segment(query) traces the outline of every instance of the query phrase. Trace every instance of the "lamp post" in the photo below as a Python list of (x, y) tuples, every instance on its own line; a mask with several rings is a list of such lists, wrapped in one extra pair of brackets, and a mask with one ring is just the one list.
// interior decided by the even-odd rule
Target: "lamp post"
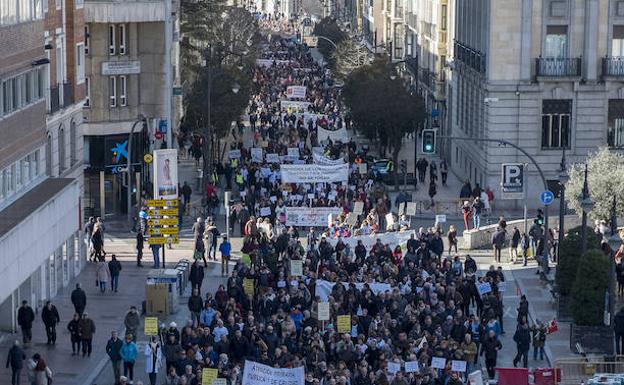
[[(608, 305), (609, 305), (608, 314), (609, 325), (613, 324), (614, 311), (615, 307), (615, 283), (616, 279), (615, 260), (613, 256), (620, 246), (622, 242), (622, 239), (618, 231), (617, 220), (617, 210), (616, 212), (617, 205), (616, 196), (614, 193), (612, 203), (610, 219), (610, 236), (608, 241), (610, 248), (612, 251), (612, 256), (610, 256), (610, 272), (609, 297)], [(604, 320), (607, 320), (606, 316)]]
[(128, 222), (132, 223), (133, 218), (132, 217), (131, 205), (132, 197), (131, 189), (132, 191), (132, 161), (132, 145), (133, 135), (136, 127), (139, 123), (143, 123), (146, 121), (144, 116), (140, 115), (138, 120), (132, 125), (128, 140), (127, 157), (127, 167), (126, 171), (127, 175), (127, 214)]
[(583, 187), (580, 204), (582, 209), (581, 247), (581, 255), (585, 255), (587, 248), (587, 229), (586, 231), (587, 223), (587, 212), (593, 208), (593, 203), (589, 195), (588, 183), (587, 179), (588, 173), (588, 165), (586, 162), (584, 173), (584, 180)]
[(565, 196), (565, 184), (569, 178), (567, 171), (566, 161), (565, 154), (565, 148), (563, 148), (562, 157), (560, 165), (559, 181), (560, 185), (560, 197), (559, 220), (558, 243), (557, 247), (556, 258), (558, 263), (560, 256), (559, 252), (564, 236), (564, 224), (566, 207)]

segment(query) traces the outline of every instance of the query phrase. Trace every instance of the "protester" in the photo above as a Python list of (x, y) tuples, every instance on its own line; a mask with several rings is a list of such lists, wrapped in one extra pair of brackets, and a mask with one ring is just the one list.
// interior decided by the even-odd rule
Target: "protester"
[(71, 294), (71, 301), (74, 307), (76, 313), (78, 313), (81, 317), (86, 307), (87, 301), (86, 294), (81, 287), (80, 283), (76, 283), (76, 287)]
[(110, 274), (111, 284), (111, 292), (118, 292), (119, 282), (119, 276), (122, 269), (121, 263), (117, 260), (116, 255), (113, 254), (108, 264), (108, 269)]
[(144, 354), (146, 358), (146, 373), (149, 375), (150, 385), (156, 385), (157, 375), (159, 371), (161, 363), (160, 363), (162, 355), (160, 342), (159, 344), (156, 336), (152, 336), (150, 341), (145, 347)]
[(28, 301), (23, 300), (17, 314), (17, 322), (21, 329), (22, 333), (22, 337), (24, 345), (30, 344), (32, 337), (32, 325), (35, 319), (35, 315), (33, 309), (28, 305)]
[(111, 331), (111, 337), (108, 341), (106, 347), (106, 352), (109, 357), (110, 358), (113, 370), (113, 375), (115, 384), (118, 384), (121, 373), (121, 365), (122, 359), (121, 350), (124, 343), (118, 337), (118, 331)]
[(95, 334), (96, 328), (94, 321), (88, 317), (88, 315), (85, 311), (82, 316), (78, 323), (79, 333), (81, 341), (82, 350), (82, 354), (83, 358), (86, 354), (89, 358), (92, 351), (92, 343), (93, 335)]
[(68, 323), (67, 328), (70, 334), (70, 339), (72, 347), (72, 356), (79, 354), (81, 349), (80, 325), (80, 321), (81, 315), (78, 313), (74, 313), (73, 319)]
[(56, 342), (56, 326), (60, 321), (60, 317), (57, 309), (50, 301), (46, 301), (46, 303), (43, 309), (41, 314), (43, 322), (45, 326), (47, 338), (47, 344), (50, 345), (50, 344), (54, 345)]
[(24, 363), (26, 356), (18, 340), (15, 340), (12, 347), (10, 348), (8, 352), (6, 364), (6, 368), (11, 368), (11, 385), (20, 385), (20, 380), (21, 370), (23, 369)]
[(124, 325), (126, 329), (125, 331), (125, 335), (131, 335), (134, 342), (136, 342), (138, 331), (141, 324), (141, 319), (136, 306), (132, 305), (129, 310), (126, 314), (124, 320)]
[(124, 376), (128, 376), (129, 382), (131, 385), (134, 380), (134, 367), (138, 353), (136, 344), (133, 340), (133, 335), (127, 334), (124, 342), (121, 348), (120, 353), (123, 363), (123, 370)]

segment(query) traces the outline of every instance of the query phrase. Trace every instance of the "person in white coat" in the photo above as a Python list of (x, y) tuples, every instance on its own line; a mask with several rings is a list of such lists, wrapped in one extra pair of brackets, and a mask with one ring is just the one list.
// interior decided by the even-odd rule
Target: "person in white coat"
[(159, 344), (156, 336), (152, 336), (149, 344), (147, 344), (144, 351), (144, 355), (146, 356), (146, 373), (148, 374), (151, 385), (156, 385), (157, 374), (161, 365), (161, 360), (162, 356), (160, 343)]

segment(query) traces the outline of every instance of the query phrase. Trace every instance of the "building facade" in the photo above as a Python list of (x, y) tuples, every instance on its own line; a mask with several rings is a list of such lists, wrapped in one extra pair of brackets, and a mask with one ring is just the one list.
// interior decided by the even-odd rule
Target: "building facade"
[[(74, 84), (76, 59), (72, 29), (75, 22), (80, 23), (80, 1), (3, 0), (0, 7), (0, 156), (0, 278), (4, 284), (0, 288), (0, 328), (4, 330), (17, 330), (16, 318), (17, 308), (22, 300), (28, 300), (34, 308), (42, 308), (45, 299), (54, 297), (59, 289), (69, 284), (82, 268), (85, 260), (80, 228), (81, 224), (80, 179), (73, 177), (73, 169), (80, 169), (81, 153), (80, 115), (72, 115), (81, 91)], [(52, 78), (50, 72), (61, 74)], [(76, 119), (73, 126), (68, 124), (72, 119)]]
[[(125, 170), (127, 162), (129, 133), (134, 129), (132, 152), (132, 174), (140, 173), (139, 181), (147, 182), (149, 169), (143, 161), (143, 155), (152, 149), (164, 147), (168, 129), (166, 122), (166, 101), (167, 97), (165, 55), (165, 0), (152, 0), (139, 2), (126, 0), (85, 0), (86, 101), (83, 112), (85, 123), (85, 146), (88, 162), (85, 172), (85, 193), (88, 204), (84, 205), (88, 214), (102, 216), (112, 213), (126, 212), (125, 202), (128, 189)], [(180, 2), (173, 2), (172, 15), (174, 27), (171, 54), (173, 85), (179, 84), (178, 8)], [(178, 126), (180, 110), (180, 98), (176, 97), (169, 100), (173, 107), (173, 128)], [(130, 193), (142, 190), (144, 186), (133, 183)]]
[[(447, 121), (454, 137), (503, 139), (520, 146), (532, 156), (542, 168), (551, 190), (556, 189), (563, 149), (569, 162), (583, 162), (587, 154), (602, 146), (620, 150), (624, 144), (624, 1), (610, 0), (500, 0), (495, 3), (487, 0), (464, 2), (451, 0), (454, 12), (454, 40), (447, 98), (450, 105)], [(500, 198), (501, 164), (507, 162), (530, 163), (527, 158), (512, 148), (470, 140), (455, 140), (444, 145), (450, 150), (447, 155), (451, 167), (458, 176), (491, 188)], [(527, 194), (529, 205), (539, 205), (539, 193), (546, 188), (540, 183), (529, 183)], [(530, 181), (540, 181), (536, 168), (529, 164), (527, 172)], [(499, 204), (512, 207), (520, 202), (500, 200)]]

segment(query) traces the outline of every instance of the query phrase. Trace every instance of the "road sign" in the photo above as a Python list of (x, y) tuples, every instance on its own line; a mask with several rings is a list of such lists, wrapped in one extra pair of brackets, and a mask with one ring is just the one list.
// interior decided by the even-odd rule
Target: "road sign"
[(153, 157), (152, 155), (148, 153), (149, 154), (145, 154), (143, 158), (144, 162), (148, 164), (152, 162), (153, 161)]
[(175, 199), (171, 200), (157, 199), (159, 200), (147, 200), (147, 203), (146, 203), (148, 207), (178, 207), (179, 205), (179, 200)]
[(160, 140), (163, 138), (163, 133), (159, 131), (158, 130), (155, 134), (155, 139)]
[(501, 180), (501, 199), (524, 199), (524, 164), (520, 163), (505, 163), (501, 165), (502, 169)]
[(167, 120), (165, 119), (161, 119), (159, 122), (159, 126), (158, 131), (162, 133), (163, 134), (167, 133)]
[(148, 228), (147, 232), (148, 232), (149, 235), (175, 235), (179, 234), (179, 228), (177, 227), (169, 227), (167, 228)]
[(148, 216), (150, 217), (163, 216), (178, 216), (179, 212), (177, 208), (173, 208), (171, 209), (149, 209), (148, 212)]
[(551, 205), (554, 199), (554, 195), (552, 191), (546, 190), (548, 191), (545, 191), (540, 194), (540, 198), (541, 202), (545, 205)]
[(165, 218), (153, 219), (149, 218), (147, 222), (148, 226), (177, 226), (178, 224), (178, 218)]
[(180, 237), (177, 236), (173, 237), (151, 237), (147, 238), (148, 244), (155, 244), (162, 245), (170, 243), (168, 244), (178, 244), (179, 242), (179, 238)]

